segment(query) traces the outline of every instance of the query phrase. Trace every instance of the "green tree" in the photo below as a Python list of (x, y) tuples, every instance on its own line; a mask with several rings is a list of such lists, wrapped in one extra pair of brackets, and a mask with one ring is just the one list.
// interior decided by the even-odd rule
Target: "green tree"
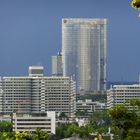
[(15, 132), (3, 132), (1, 136), (1, 139), (4, 140), (15, 140), (16, 139), (15, 134)]
[(139, 106), (140, 108), (140, 100), (136, 99), (132, 99), (131, 101), (130, 99), (130, 105), (133, 106), (137, 106), (138, 108), (138, 110), (140, 110)]
[(3, 140), (47, 140), (49, 135), (48, 134), (47, 132), (43, 132), (41, 129), (37, 129), (36, 132), (32, 133), (34, 132), (24, 132), (26, 131), (20, 132), (4, 132), (2, 133), (1, 131), (0, 139)]
[(0, 132), (12, 132), (12, 123), (7, 121), (1, 121), (0, 124)]
[(58, 127), (56, 129), (56, 135), (57, 135), (59, 139), (70, 137), (72, 135), (70, 131), (68, 133), (67, 130), (70, 124), (58, 124)]
[(110, 110), (109, 112), (112, 119), (112, 129), (113, 133), (114, 133), (119, 136), (119, 139), (122, 140), (138, 140), (140, 137), (140, 116), (139, 111), (132, 110), (128, 110), (128, 108), (122, 105), (118, 106), (117, 106)]
[(48, 132), (43, 132), (41, 128), (38, 128), (37, 127), (36, 132), (33, 136), (32, 140), (47, 140), (48, 137), (48, 135), (49, 137)]
[(57, 127), (56, 131), (56, 135), (60, 138), (59, 139), (67, 138), (72, 136), (76, 136), (80, 137), (84, 139), (88, 139), (90, 134), (93, 133), (93, 127), (89, 124), (88, 124), (85, 126), (80, 127), (75, 123), (71, 123), (73, 124), (61, 124)]
[(105, 134), (107, 132), (109, 127), (110, 127), (111, 123), (111, 117), (110, 119), (109, 115), (107, 111), (96, 111), (94, 112), (93, 112), (89, 120), (91, 125), (92, 125), (95, 131), (102, 133), (104, 132)]
[(68, 118), (68, 116), (64, 113), (66, 112), (61, 112), (59, 116), (59, 119), (63, 119), (67, 120)]
[(140, 10), (140, 0), (132, 0), (131, 4), (133, 8)]

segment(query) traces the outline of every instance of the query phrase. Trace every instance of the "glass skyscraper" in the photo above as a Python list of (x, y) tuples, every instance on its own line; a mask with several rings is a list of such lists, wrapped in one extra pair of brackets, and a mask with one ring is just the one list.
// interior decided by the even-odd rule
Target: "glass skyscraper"
[(77, 89), (77, 91), (97, 91), (106, 90), (106, 56), (106, 32), (107, 20), (105, 19), (99, 19), (67, 18), (63, 18), (62, 21), (62, 47), (63, 67), (63, 75), (71, 77), (72, 79), (76, 81)]

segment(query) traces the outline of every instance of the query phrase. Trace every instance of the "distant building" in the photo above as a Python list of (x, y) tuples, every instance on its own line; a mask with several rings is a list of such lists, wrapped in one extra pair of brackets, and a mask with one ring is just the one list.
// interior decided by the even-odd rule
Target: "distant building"
[(84, 100), (86, 101), (80, 100), (79, 99), (76, 103), (76, 111), (82, 111), (87, 113), (88, 114), (93, 113), (91, 112), (104, 110), (106, 109), (106, 104), (105, 103), (97, 102), (99, 101), (93, 102), (92, 100), (88, 99)]
[(50, 134), (51, 133), (55, 134), (55, 123), (56, 125), (55, 116), (55, 112), (49, 111), (47, 113), (43, 113), (31, 114), (19, 114), (13, 113), (12, 119), (13, 127), (13, 131), (15, 132), (19, 131), (17, 132), (24, 132), (22, 131), (31, 132), (35, 132), (37, 128), (41, 128), (42, 131), (46, 131)]
[(129, 103), (130, 100), (135, 99), (140, 99), (140, 84), (136, 84), (132, 85), (115, 85), (110, 88), (107, 92), (107, 108), (109, 109), (117, 105), (124, 104), (124, 103), (128, 104), (128, 107), (131, 108), (130, 104)]
[(44, 67), (42, 66), (30, 66), (29, 69), (29, 76), (43, 76), (44, 72)]
[(39, 66), (38, 68), (36, 67), (30, 67), (29, 70), (29, 76), (21, 77), (4, 77), (0, 79), (0, 113), (3, 114), (10, 114), (14, 112), (19, 113), (36, 113), (50, 111), (54, 111), (58, 113), (64, 112), (68, 117), (72, 118), (75, 116), (76, 106), (76, 91), (75, 82), (68, 77), (48, 77), (43, 75), (43, 68)]
[(77, 91), (102, 91), (106, 90), (106, 80), (107, 76), (106, 73), (107, 49), (106, 45), (107, 31), (107, 20), (105, 19), (97, 19), (75, 18), (63, 18), (62, 21), (62, 46), (63, 68), (63, 75), (66, 76), (72, 77), (72, 79), (77, 82), (76, 83)]
[(62, 54), (59, 52), (57, 56), (52, 56), (52, 76), (63, 76), (63, 72), (62, 59)]

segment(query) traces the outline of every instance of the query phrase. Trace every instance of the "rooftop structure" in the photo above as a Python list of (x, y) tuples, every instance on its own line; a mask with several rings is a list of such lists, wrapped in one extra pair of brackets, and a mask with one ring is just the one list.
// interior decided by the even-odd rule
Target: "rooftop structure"
[(44, 75), (44, 71), (43, 73), (44, 69), (42, 66), (30, 66), (29, 69), (29, 76), (43, 76)]

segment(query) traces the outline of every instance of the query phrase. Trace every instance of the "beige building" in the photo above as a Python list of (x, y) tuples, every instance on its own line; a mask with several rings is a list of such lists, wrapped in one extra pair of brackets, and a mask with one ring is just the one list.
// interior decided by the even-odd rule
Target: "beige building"
[(57, 52), (59, 53), (55, 56), (52, 56), (51, 60), (52, 58), (52, 76), (63, 76), (63, 71), (62, 60), (62, 56), (61, 52)]
[(43, 75), (42, 70), (43, 72), (42, 66), (41, 68), (37, 67), (30, 67), (29, 70), (29, 76), (21, 77), (4, 77), (0, 79), (0, 113), (3, 114), (10, 114), (14, 112), (21, 113), (36, 113), (50, 111), (54, 111), (58, 113), (64, 112), (68, 117), (73, 118), (76, 110), (76, 97), (75, 82), (73, 81), (68, 77), (48, 77)]
[(86, 111), (88, 114), (93, 112), (94, 111), (99, 111), (107, 109), (106, 108), (106, 104), (105, 103), (97, 102), (99, 101), (93, 102), (92, 100), (88, 99), (84, 100), (86, 101), (80, 100), (79, 99), (76, 103), (76, 110), (79, 111)]
[(45, 113), (29, 114), (19, 114), (13, 113), (12, 119), (13, 127), (13, 131), (16, 132), (21, 132), (25, 131), (28, 132), (32, 132), (36, 131), (37, 128), (41, 128), (43, 130), (41, 131), (46, 131), (50, 134), (51, 133), (55, 134), (55, 126), (56, 122), (55, 119), (55, 112), (51, 111), (49, 111)]
[(140, 99), (140, 84), (136, 84), (132, 85), (115, 85), (110, 88), (107, 92), (107, 108), (109, 109), (117, 105), (124, 104), (124, 103), (128, 104), (128, 107), (132, 108), (131, 107), (130, 105), (129, 107), (129, 102), (130, 100), (135, 99)]

